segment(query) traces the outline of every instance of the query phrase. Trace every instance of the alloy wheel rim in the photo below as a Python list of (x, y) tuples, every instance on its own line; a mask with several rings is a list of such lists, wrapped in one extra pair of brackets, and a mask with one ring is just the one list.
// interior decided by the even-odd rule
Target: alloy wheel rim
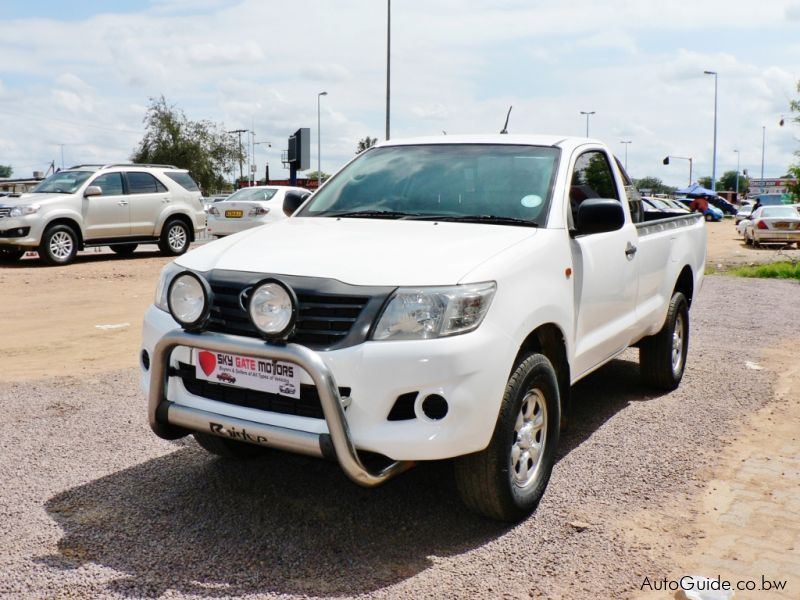
[(62, 231), (58, 231), (52, 236), (50, 240), (49, 246), (51, 254), (56, 258), (62, 260), (68, 258), (72, 252), (73, 248), (73, 240), (68, 234)]
[(676, 318), (672, 339), (672, 369), (674, 374), (678, 374), (681, 367), (683, 355), (683, 344), (685, 332), (685, 325), (683, 316), (680, 312)]
[(532, 388), (526, 394), (522, 401), (514, 428), (514, 435), (510, 455), (510, 472), (513, 484), (521, 488), (527, 488), (534, 482), (540, 470), (543, 459), (547, 427), (547, 412), (544, 394), (537, 388)]
[(173, 250), (177, 251), (181, 250), (184, 246), (186, 242), (186, 233), (183, 227), (176, 225), (170, 229), (168, 236), (168, 241), (170, 246)]

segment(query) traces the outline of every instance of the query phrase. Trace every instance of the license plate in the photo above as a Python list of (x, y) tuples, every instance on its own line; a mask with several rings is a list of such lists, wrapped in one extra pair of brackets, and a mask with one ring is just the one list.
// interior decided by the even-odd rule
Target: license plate
[(225, 213), (225, 217), (228, 218), (239, 218), (243, 217), (243, 211), (241, 210), (226, 210)]
[(775, 222), (774, 224), (773, 222), (773, 227), (777, 229), (788, 229), (792, 228), (792, 224), (788, 222)]
[(203, 350), (195, 350), (193, 356), (197, 379), (271, 393), (300, 399), (300, 367), (292, 363)]

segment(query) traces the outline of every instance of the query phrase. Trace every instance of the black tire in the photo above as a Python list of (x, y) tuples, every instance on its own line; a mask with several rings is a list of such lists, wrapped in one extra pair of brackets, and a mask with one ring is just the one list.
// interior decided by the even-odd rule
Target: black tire
[(49, 227), (45, 232), (42, 238), (38, 251), (40, 258), (45, 264), (53, 266), (66, 265), (73, 261), (78, 251), (78, 237), (72, 227), (62, 224)]
[(704, 217), (706, 222), (711, 222), (713, 219), (713, 217), (709, 214), (705, 214)]
[(0, 263), (12, 263), (17, 261), (21, 259), (24, 255), (26, 251), (24, 249), (8, 248), (4, 248), (0, 247)]
[(159, 242), (159, 247), (162, 252), (169, 256), (177, 256), (183, 254), (188, 250), (190, 243), (190, 232), (188, 227), (181, 219), (171, 219), (163, 227)]
[(194, 432), (193, 436), (198, 444), (204, 449), (210, 453), (228, 459), (247, 459), (262, 456), (270, 451), (268, 449), (257, 445), (224, 438), (208, 434), (198, 432)]
[[(472, 511), (496, 520), (514, 522), (525, 518), (535, 510), (546, 488), (554, 463), (560, 425), (560, 403), (557, 376), (550, 361), (542, 354), (530, 354), (519, 362), (508, 381), (491, 441), (484, 451), (457, 458), (454, 465), (457, 488), (463, 501)], [(537, 443), (540, 447), (535, 462), (529, 450)], [(537, 416), (541, 422), (536, 428)], [(526, 413), (532, 418), (527, 421)]]
[(134, 243), (127, 243), (125, 244), (118, 244), (110, 246), (111, 250), (117, 254), (124, 256), (132, 255), (138, 246), (138, 244)]
[(688, 303), (684, 295), (680, 292), (675, 292), (670, 302), (666, 319), (662, 329), (657, 333), (642, 340), (639, 345), (639, 360), (642, 377), (647, 384), (660, 389), (670, 391), (676, 389), (680, 383), (684, 373), (688, 350), (689, 336), (689, 318)]

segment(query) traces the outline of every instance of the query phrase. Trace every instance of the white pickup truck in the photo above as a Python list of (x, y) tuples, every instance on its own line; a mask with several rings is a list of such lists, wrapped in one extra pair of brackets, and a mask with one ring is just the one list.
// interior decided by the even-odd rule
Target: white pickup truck
[(307, 201), (289, 193), (283, 207), (293, 217), (207, 244), (175, 260), (163, 270), (154, 302), (145, 315), (141, 356), (141, 384), (149, 399), (149, 423), (158, 436), (171, 440), (191, 433), (207, 451), (227, 457), (248, 457), (271, 448), (334, 459), (355, 483), (376, 486), (420, 461), (453, 459), (458, 489), (468, 508), (495, 519), (517, 521), (534, 510), (547, 485), (569, 402), (571, 385), (633, 345), (638, 345), (642, 376), (651, 385), (668, 390), (679, 386), (687, 357), (690, 306), (703, 281), (706, 233), (701, 214), (644, 222), (637, 192), (606, 145), (584, 138), (496, 135), (413, 139), (383, 143), (355, 157)]

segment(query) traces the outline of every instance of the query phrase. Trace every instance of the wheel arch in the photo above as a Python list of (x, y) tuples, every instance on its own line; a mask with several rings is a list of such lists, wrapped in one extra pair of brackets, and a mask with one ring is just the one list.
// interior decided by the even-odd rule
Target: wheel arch
[(83, 234), (79, 223), (75, 219), (68, 217), (57, 217), (48, 222), (42, 230), (42, 238), (44, 233), (52, 227), (60, 225), (65, 225), (70, 227), (77, 235), (77, 243), (78, 249), (83, 250), (84, 246)]
[(559, 326), (553, 323), (545, 323), (537, 327), (527, 335), (520, 346), (514, 361), (511, 372), (524, 356), (532, 352), (540, 353), (547, 357), (555, 369), (558, 381), (562, 420), (563, 424), (569, 409), (570, 399), (571, 375), (565, 334)]
[(174, 212), (168, 214), (163, 217), (158, 230), (158, 236), (160, 237), (167, 223), (173, 220), (178, 220), (184, 223), (187, 227), (189, 238), (189, 242), (195, 242), (195, 237), (194, 224), (190, 216), (181, 212)]
[(694, 276), (690, 266), (686, 264), (681, 271), (678, 277), (675, 285), (673, 289), (673, 296), (675, 292), (681, 292), (686, 297), (689, 307), (691, 307), (694, 291)]

